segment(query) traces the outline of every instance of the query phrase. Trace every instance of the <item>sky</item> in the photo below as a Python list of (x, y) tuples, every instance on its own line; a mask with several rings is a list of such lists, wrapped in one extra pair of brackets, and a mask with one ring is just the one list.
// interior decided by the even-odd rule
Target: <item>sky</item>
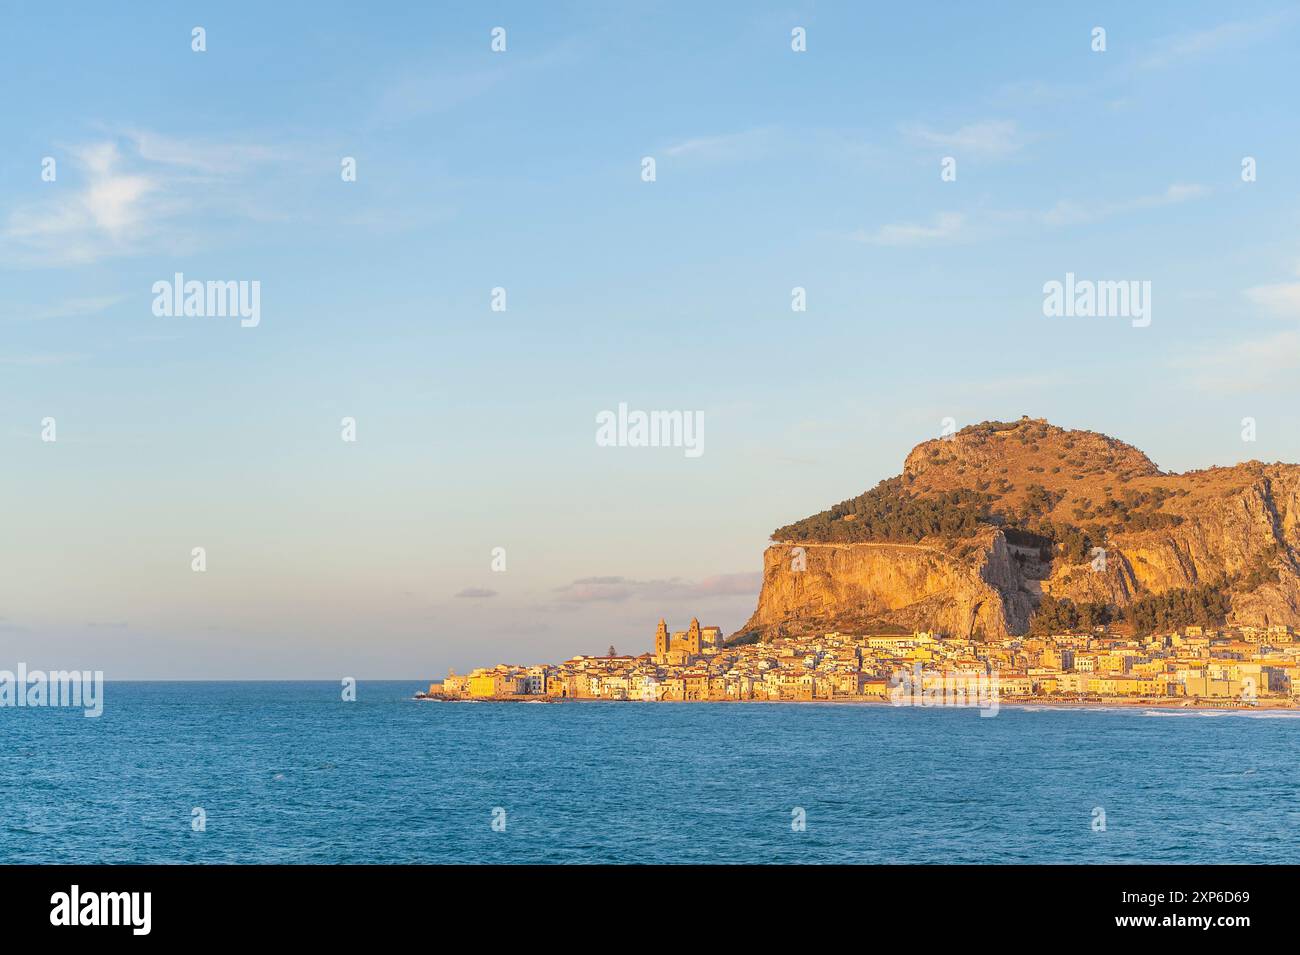
[[(1172, 472), (1255, 459), (1300, 461), (1294, 415), (1300, 357), (1299, 131), (1294, 110), (1300, 6), (1246, 1), (1089, 4), (483, 4), (135, 5), (130, 9), (16, 4), (0, 37), (0, 90), (6, 104), (0, 171), (0, 668), (102, 669), (108, 679), (438, 679), (449, 669), (649, 649), (658, 618), (738, 629), (753, 609), (768, 534), (899, 473), (906, 452), (944, 427), (1027, 415), (1128, 440)], [(1150, 283), (1150, 319), (1044, 315), (1044, 285), (1067, 277)], [(597, 415), (620, 407), (700, 415), (701, 449), (598, 445)], [(185, 280), (259, 283), (259, 318), (155, 314), (155, 282)]]

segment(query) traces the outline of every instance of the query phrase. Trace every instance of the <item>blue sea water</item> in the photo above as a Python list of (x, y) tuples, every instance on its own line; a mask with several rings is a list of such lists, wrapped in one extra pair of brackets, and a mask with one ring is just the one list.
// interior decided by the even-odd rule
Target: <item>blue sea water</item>
[[(1300, 718), (1290, 715), (1010, 708), (984, 719), (975, 711), (836, 704), (445, 703), (412, 701), (418, 683), (362, 682), (355, 702), (342, 702), (338, 683), (109, 683), (103, 717), (86, 720), (78, 710), (0, 708), (0, 863), (443, 863), (1043, 863), (1088, 862), (1278, 863), (1300, 861)], [(206, 813), (206, 831), (194, 832), (190, 822), (196, 806)], [(795, 808), (805, 811), (806, 830), (792, 828)], [(1094, 831), (1097, 806), (1105, 813), (1105, 831)], [(504, 810), (504, 831), (491, 826), (497, 809)]]

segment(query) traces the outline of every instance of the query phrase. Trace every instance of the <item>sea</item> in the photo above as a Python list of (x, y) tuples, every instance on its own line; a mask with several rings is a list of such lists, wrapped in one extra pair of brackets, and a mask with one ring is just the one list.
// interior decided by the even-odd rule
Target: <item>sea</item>
[(1300, 717), (1293, 713), (1002, 706), (992, 719), (977, 710), (818, 703), (435, 702), (412, 699), (421, 682), (361, 682), (348, 702), (337, 682), (109, 682), (99, 719), (68, 709), (0, 708), (0, 863), (1295, 863), (1300, 856)]

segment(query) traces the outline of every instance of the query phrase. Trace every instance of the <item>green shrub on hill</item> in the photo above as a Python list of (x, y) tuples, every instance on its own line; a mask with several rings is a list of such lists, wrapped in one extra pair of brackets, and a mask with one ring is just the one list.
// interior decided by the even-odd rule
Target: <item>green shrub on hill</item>
[(929, 497), (913, 497), (906, 492), (902, 478), (894, 477), (880, 482), (875, 488), (815, 515), (777, 529), (771, 537), (775, 540), (792, 540), (829, 543), (848, 542), (898, 542), (915, 543), (927, 537), (935, 536), (955, 540), (973, 535), (988, 518), (993, 496), (976, 490), (960, 489)]

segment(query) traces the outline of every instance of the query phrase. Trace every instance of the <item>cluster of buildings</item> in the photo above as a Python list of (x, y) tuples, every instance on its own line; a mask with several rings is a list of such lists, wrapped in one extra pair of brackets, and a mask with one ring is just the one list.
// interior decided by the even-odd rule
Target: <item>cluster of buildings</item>
[(890, 700), (892, 689), (915, 672), (935, 681), (992, 676), (1001, 700), (1117, 701), (1178, 700), (1207, 705), (1300, 705), (1300, 646), (1291, 627), (1210, 629), (1197, 627), (1141, 638), (1110, 632), (1107, 628), (1039, 637), (1015, 637), (995, 642), (977, 642), (924, 631), (899, 635), (858, 635), (834, 633), (727, 646), (718, 627), (702, 627), (693, 619), (688, 630), (671, 633), (661, 619), (651, 652), (635, 655), (578, 656), (557, 665), (515, 666), (501, 665), (447, 678), (430, 686), (429, 697), (459, 699), (589, 699), (659, 701), (737, 701)]

